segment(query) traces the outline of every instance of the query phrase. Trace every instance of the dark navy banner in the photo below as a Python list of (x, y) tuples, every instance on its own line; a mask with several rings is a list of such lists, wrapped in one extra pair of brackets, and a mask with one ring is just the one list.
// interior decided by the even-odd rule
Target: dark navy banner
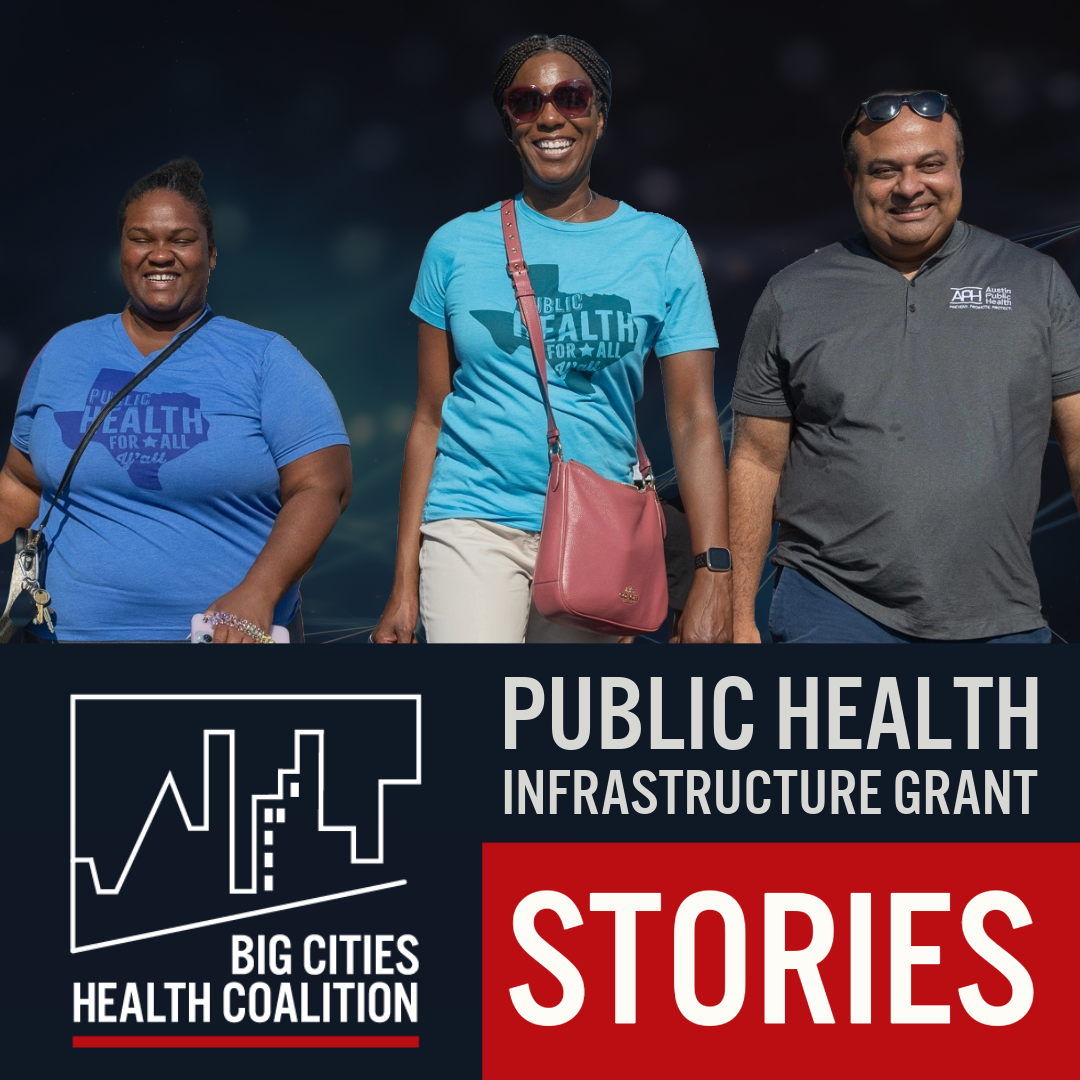
[(586, 1075), (587, 1048), (632, 1076), (714, 1060), (751, 1061), (764, 1038), (775, 1070), (829, 1059), (847, 1036), (879, 1075), (933, 1061), (993, 1059), (1053, 1071), (1064, 1058), (1067, 1028), (1058, 958), (1076, 944), (1071, 908), (1077, 852), (1075, 692), (1061, 649), (525, 649), (360, 650), (347, 666), (331, 651), (23, 650), (7, 719), (12, 738), (7, 789), (15, 1030), (46, 1072), (228, 1076), (241, 1067), (280, 1077), (301, 1069), (359, 1070), (363, 1076), (431, 1077), (451, 1066), (467, 1076)]

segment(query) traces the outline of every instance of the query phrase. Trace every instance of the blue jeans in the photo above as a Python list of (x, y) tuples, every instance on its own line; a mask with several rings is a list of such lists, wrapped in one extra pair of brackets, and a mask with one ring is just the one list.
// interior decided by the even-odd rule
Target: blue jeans
[(785, 567), (774, 592), (770, 612), (769, 629), (775, 643), (871, 643), (894, 644), (944, 643), (989, 644), (1050, 644), (1051, 636), (1048, 626), (1030, 631), (977, 639), (938, 641), (906, 635), (875, 621), (829, 591), (798, 570)]

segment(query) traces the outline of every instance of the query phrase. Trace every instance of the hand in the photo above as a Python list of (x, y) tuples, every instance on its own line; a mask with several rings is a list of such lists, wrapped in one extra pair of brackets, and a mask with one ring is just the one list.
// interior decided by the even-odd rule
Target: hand
[(371, 637), (375, 644), (395, 643), (418, 643), (414, 633), (418, 617), (418, 597), (415, 592), (400, 598), (393, 592)]
[[(218, 611), (229, 613), (240, 619), (249, 621), (269, 634), (273, 621), (275, 602), (257, 590), (241, 585), (214, 601), (205, 611), (208, 615)], [(254, 640), (234, 627), (222, 624), (214, 627), (213, 644), (253, 644)]]
[(754, 611), (752, 607), (749, 611), (740, 610), (735, 613), (734, 620), (734, 643), (740, 643), (761, 644), (760, 633), (756, 624)]
[(729, 643), (732, 639), (732, 594), (730, 573), (718, 573), (703, 569), (696, 571), (692, 587), (681, 617), (678, 621), (672, 641), (676, 643)]

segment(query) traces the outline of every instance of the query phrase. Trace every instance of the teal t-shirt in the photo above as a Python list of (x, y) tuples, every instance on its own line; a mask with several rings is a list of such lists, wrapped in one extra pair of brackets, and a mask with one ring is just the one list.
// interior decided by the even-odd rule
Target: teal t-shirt
[[(651, 350), (661, 357), (687, 351), (715, 349), (717, 344), (703, 274), (686, 230), (670, 219), (621, 204), (612, 216), (593, 223), (561, 223), (531, 210), (518, 195), (516, 202), (519, 231), (544, 331), (550, 395), (566, 458), (581, 461), (611, 480), (630, 481), (636, 458), (634, 403), (642, 394), (644, 363)], [(427, 246), (410, 309), (423, 321), (450, 332), (458, 366), (443, 408), (436, 460), (422, 519), (477, 518), (528, 530), (540, 529), (548, 468), (545, 410), (534, 362), (507, 270), (498, 204), (453, 220), (437, 231)]]

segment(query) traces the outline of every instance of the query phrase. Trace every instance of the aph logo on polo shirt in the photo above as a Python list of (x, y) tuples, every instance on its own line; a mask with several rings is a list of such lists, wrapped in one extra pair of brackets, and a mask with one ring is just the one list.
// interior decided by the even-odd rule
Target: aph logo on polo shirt
[(961, 287), (951, 287), (951, 297), (949, 305), (951, 310), (969, 309), (982, 310), (1012, 310), (1012, 297), (1010, 288), (998, 286), (963, 286)]

